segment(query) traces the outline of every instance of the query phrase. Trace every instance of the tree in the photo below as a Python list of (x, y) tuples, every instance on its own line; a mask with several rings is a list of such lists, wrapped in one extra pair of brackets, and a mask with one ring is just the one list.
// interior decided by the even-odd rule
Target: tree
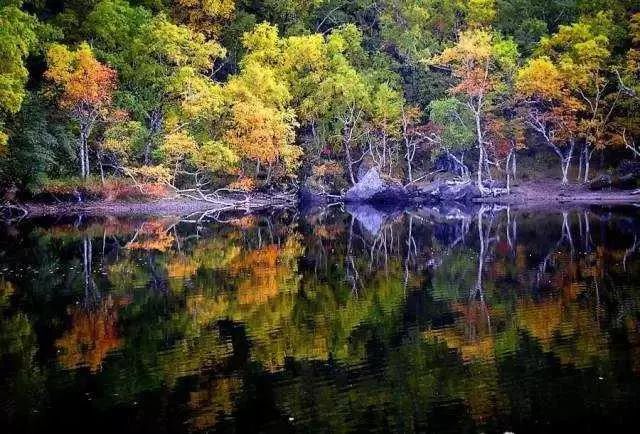
[[(192, 96), (184, 90), (195, 85), (203, 88), (202, 83), (214, 84), (206, 74), (213, 68), (215, 60), (224, 56), (225, 50), (215, 41), (207, 40), (204, 35), (187, 27), (174, 24), (163, 13), (153, 16), (146, 8), (132, 7), (124, 0), (102, 0), (89, 15), (85, 26), (87, 32), (94, 35), (98, 53), (119, 71), (120, 86), (116, 96), (118, 103), (133, 115), (134, 119), (145, 124), (148, 131), (141, 157), (144, 164), (149, 165), (153, 163), (153, 150), (161, 142), (167, 113), (185, 102), (184, 95)], [(112, 26), (113, 22), (119, 22), (119, 26)]]
[(453, 171), (457, 173), (466, 181), (470, 180), (470, 174), (468, 166), (465, 162), (465, 154), (474, 147), (475, 135), (473, 125), (473, 115), (468, 107), (455, 98), (449, 98), (434, 101), (429, 105), (430, 115), (428, 137), (433, 149), (432, 158), (443, 156), (453, 164)]
[(636, 13), (631, 17), (630, 22), (628, 39), (630, 43), (630, 47), (620, 65), (617, 66), (614, 71), (618, 82), (618, 87), (622, 94), (621, 109), (615, 120), (623, 144), (625, 148), (633, 152), (634, 156), (640, 156), (640, 151), (636, 148), (635, 139), (640, 136), (640, 118), (638, 114), (640, 106), (640, 13)]
[(610, 37), (615, 29), (610, 14), (599, 12), (596, 16), (583, 18), (578, 22), (568, 26), (560, 26), (558, 33), (541, 39), (538, 52), (546, 54), (556, 65), (566, 84), (567, 88), (580, 103), (579, 133), (584, 142), (580, 170), (583, 174), (583, 182), (589, 182), (590, 164), (593, 153), (597, 150), (602, 150), (611, 143), (616, 141), (611, 139), (614, 134), (612, 121), (614, 112), (620, 97), (620, 90), (616, 91), (617, 86), (612, 86), (612, 79), (609, 74), (607, 62), (611, 58)]
[(74, 156), (74, 147), (73, 138), (63, 123), (51, 113), (52, 108), (42, 96), (29, 92), (26, 97), (19, 112), (12, 119), (12, 133), (9, 139), (6, 153), (0, 156), (0, 184), (6, 187), (15, 186), (22, 190), (37, 191), (49, 177), (68, 173), (67, 161)]
[[(518, 53), (515, 43), (485, 29), (474, 29), (461, 32), (457, 43), (431, 60), (432, 63), (450, 66), (453, 75), (458, 83), (450, 89), (450, 93), (460, 99), (472, 113), (478, 150), (477, 177), (476, 183), (481, 192), (485, 193), (483, 167), (488, 167), (488, 160), (487, 147), (490, 143), (486, 133), (486, 115), (495, 108), (508, 89), (507, 84), (511, 81), (516, 68)], [(487, 169), (486, 174), (491, 175)]]
[(578, 125), (577, 115), (580, 108), (580, 103), (571, 94), (562, 74), (556, 66), (549, 58), (543, 57), (532, 59), (518, 71), (516, 81), (516, 91), (519, 99), (524, 106), (527, 125), (535, 131), (555, 153), (559, 157), (562, 171), (562, 184), (568, 184), (568, 173), (573, 155)]
[(421, 124), (421, 119), (423, 114), (419, 107), (413, 106), (402, 107), (402, 139), (404, 146), (406, 165), (406, 177), (409, 184), (414, 183), (414, 176), (413, 163), (418, 152), (421, 146), (425, 141), (424, 135), (421, 130), (424, 128)]
[[(260, 174), (261, 167), (267, 167), (266, 181), (270, 183), (275, 163), (284, 163), (284, 156), (293, 145), (295, 138), (294, 129), (297, 125), (295, 115), (290, 108), (291, 95), (287, 84), (280, 75), (277, 66), (280, 41), (276, 29), (268, 24), (262, 24), (244, 35), (243, 43), (248, 52), (241, 64), (241, 72), (231, 78), (225, 88), (226, 97), (230, 107), (228, 126), (224, 134), (224, 140), (240, 155), (256, 164), (255, 177)], [(283, 165), (284, 172), (289, 170)]]
[(38, 23), (36, 18), (23, 12), (19, 9), (20, 2), (16, 5), (2, 3), (0, 5), (0, 155), (4, 154), (10, 135), (4, 131), (5, 116), (17, 114), (27, 93), (25, 87), (29, 74), (25, 64), (26, 57), (36, 48), (38, 41)]
[(45, 77), (53, 83), (55, 90), (58, 95), (58, 105), (78, 124), (79, 132), (77, 146), (81, 177), (85, 178), (90, 174), (89, 140), (96, 122), (105, 118), (112, 102), (113, 94), (117, 87), (116, 78), (116, 71), (96, 60), (92, 51), (88, 44), (83, 43), (75, 50), (69, 50), (66, 46), (59, 44), (52, 45), (46, 53), (48, 68), (45, 73)]
[(173, 14), (178, 22), (183, 23), (194, 31), (201, 33), (212, 39), (219, 39), (223, 26), (229, 22), (234, 16), (236, 0), (175, 0), (173, 6)]

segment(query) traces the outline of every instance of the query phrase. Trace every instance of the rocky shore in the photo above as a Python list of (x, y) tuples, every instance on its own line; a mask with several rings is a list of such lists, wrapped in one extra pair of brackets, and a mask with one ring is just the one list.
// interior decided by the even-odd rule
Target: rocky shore
[[(266, 209), (322, 206), (333, 203), (343, 203), (351, 207), (367, 205), (399, 208), (409, 206), (465, 207), (476, 204), (488, 204), (533, 207), (557, 204), (640, 204), (639, 190), (621, 188), (635, 186), (627, 177), (598, 177), (589, 184), (576, 184), (563, 186), (556, 180), (541, 180), (516, 183), (507, 194), (501, 185), (486, 186), (497, 194), (482, 195), (475, 183), (471, 182), (464, 183), (443, 177), (405, 185), (394, 179), (381, 174), (373, 167), (363, 175), (357, 184), (341, 195), (325, 195), (303, 189), (299, 192), (298, 197), (257, 193), (235, 194), (222, 198), (215, 203), (188, 198), (159, 200), (151, 202), (91, 202), (29, 203), (0, 207), (1, 218), (8, 220), (28, 216), (32, 217), (81, 214), (98, 216), (103, 215), (125, 216), (130, 215), (182, 215), (201, 212), (213, 213), (230, 211), (247, 213)], [(621, 179), (624, 184), (617, 183)]]

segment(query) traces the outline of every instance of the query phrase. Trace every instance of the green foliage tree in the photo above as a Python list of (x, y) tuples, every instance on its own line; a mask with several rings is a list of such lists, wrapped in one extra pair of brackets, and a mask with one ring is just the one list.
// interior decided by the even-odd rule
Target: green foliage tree
[(37, 48), (39, 40), (38, 32), (39, 26), (36, 18), (20, 10), (21, 1), (9, 2), (2, 1), (0, 5), (0, 154), (6, 152), (10, 132), (5, 131), (5, 123), (8, 116), (16, 114), (20, 109), (27, 92), (25, 88), (29, 75), (25, 62), (28, 55)]

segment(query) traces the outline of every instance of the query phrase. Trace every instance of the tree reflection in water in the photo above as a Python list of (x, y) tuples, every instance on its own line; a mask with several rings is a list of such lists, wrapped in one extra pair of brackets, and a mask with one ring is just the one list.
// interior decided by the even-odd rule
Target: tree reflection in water
[[(520, 431), (612, 427), (625, 431), (635, 422), (640, 369), (638, 219), (635, 210), (570, 208), (544, 211), (485, 206), (474, 209), (418, 209), (382, 211), (373, 208), (327, 209), (304, 215), (286, 211), (271, 215), (227, 216), (223, 222), (197, 218), (101, 219), (63, 222), (29, 221), (3, 231), (0, 241), (1, 424), (10, 431), (68, 430), (81, 432), (91, 422), (101, 431), (197, 432), (211, 430), (343, 430), (374, 429), (405, 431), (515, 430)], [(125, 429), (118, 420), (131, 421)]]

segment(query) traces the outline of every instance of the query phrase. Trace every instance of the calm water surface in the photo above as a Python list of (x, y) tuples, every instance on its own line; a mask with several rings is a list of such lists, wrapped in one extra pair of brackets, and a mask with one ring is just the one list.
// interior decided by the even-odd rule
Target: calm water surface
[(426, 208), (383, 213), (367, 207), (343, 210), (336, 207), (307, 215), (292, 211), (258, 216), (132, 218), (33, 220), (0, 226), (0, 431), (11, 433), (42, 432), (330, 432), (359, 431), (434, 432), (637, 432), (640, 421), (640, 210), (630, 207), (530, 211), (487, 208), (442, 214)]

